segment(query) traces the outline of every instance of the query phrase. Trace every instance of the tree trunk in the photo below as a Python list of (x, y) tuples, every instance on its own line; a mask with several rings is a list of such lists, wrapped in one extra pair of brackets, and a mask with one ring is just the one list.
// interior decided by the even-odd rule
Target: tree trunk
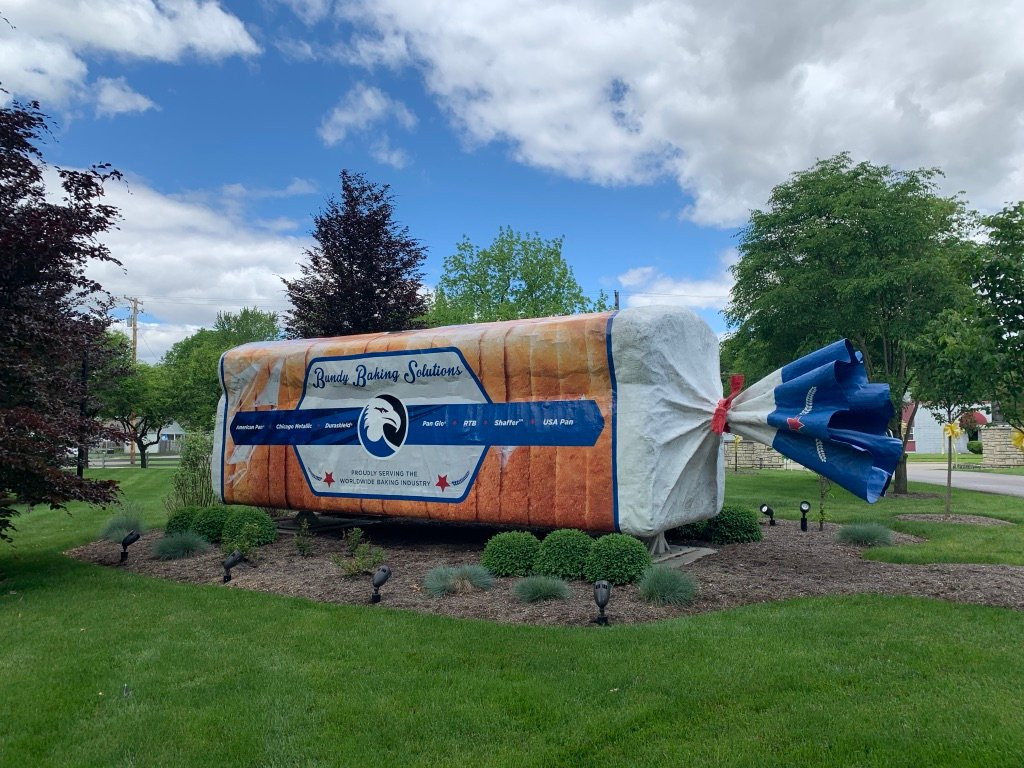
[(907, 455), (905, 451), (896, 467), (893, 478), (892, 489), (893, 494), (900, 494), (908, 494), (907, 461)]
[(140, 464), (142, 469), (148, 468), (147, 447), (143, 440), (138, 442), (140, 460)]
[(953, 456), (953, 440), (952, 435), (947, 437), (947, 478), (946, 487), (945, 510), (947, 515), (951, 514), (951, 479)]

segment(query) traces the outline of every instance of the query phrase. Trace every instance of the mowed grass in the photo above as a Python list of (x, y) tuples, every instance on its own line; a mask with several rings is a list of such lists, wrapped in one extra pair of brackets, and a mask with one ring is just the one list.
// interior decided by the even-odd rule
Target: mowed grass
[[(908, 461), (913, 462), (947, 463), (947, 454), (941, 453), (908, 453)], [(958, 453), (953, 456), (954, 466), (960, 464), (980, 464), (983, 459), (983, 455), (968, 452), (964, 453)]]
[[(59, 550), (93, 538), (106, 514), (78, 509), (72, 517), (40, 510), (20, 518), (17, 548), (0, 548), (0, 766), (305, 766), (419, 765), (521, 766), (750, 765), (973, 766), (1019, 765), (1024, 752), (1022, 613), (909, 598), (860, 597), (790, 601), (636, 627), (616, 626), (614, 594), (609, 609), (612, 627), (549, 628), (506, 626), (363, 606), (333, 606), (215, 586), (182, 585), (71, 561)], [(168, 475), (120, 470), (126, 492), (157, 523)]]
[[(926, 541), (919, 544), (872, 548), (863, 555), (868, 559), (901, 563), (1000, 563), (1024, 565), (1024, 498), (952, 489), (952, 513), (985, 516), (1013, 522), (1013, 526), (983, 526), (903, 520), (897, 519), (896, 515), (929, 513), (944, 514), (944, 487), (936, 485), (910, 482), (909, 490), (918, 496), (902, 497), (886, 496), (871, 506), (833, 484), (826, 501), (826, 520), (835, 523), (862, 522), (879, 522), (895, 530), (923, 537)], [(799, 519), (798, 504), (805, 499), (811, 503), (812, 510), (808, 517), (812, 533), (817, 533), (819, 487), (816, 474), (797, 471), (766, 470), (751, 474), (727, 475), (726, 501), (756, 508), (762, 503), (770, 504), (780, 518)]]

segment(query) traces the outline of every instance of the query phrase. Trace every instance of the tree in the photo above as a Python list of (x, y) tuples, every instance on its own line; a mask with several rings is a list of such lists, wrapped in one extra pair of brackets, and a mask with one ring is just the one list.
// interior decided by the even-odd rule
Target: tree
[(993, 340), (984, 327), (973, 318), (952, 310), (945, 310), (929, 323), (909, 348), (910, 359), (915, 375), (912, 390), (915, 400), (924, 403), (943, 426), (947, 440), (947, 474), (945, 508), (946, 514), (951, 513), (951, 476), (953, 460), (953, 442), (960, 430), (959, 421), (990, 393), (991, 367), (995, 357)]
[(202, 329), (172, 346), (163, 359), (164, 369), (169, 380), (174, 417), (189, 431), (211, 429), (221, 391), (218, 364), (221, 355), (228, 349), (246, 343), (272, 340), (280, 337), (276, 314), (252, 308), (243, 308), (239, 313), (219, 312), (213, 329)]
[(366, 180), (364, 175), (343, 170), (341, 174), (342, 200), (330, 199), (325, 210), (315, 217), (313, 237), (318, 244), (305, 252), (309, 262), (300, 265), (301, 277), (294, 280), (283, 279), (293, 309), (287, 315), (285, 325), (287, 336), (294, 338), (345, 335), (400, 330), (408, 327), (428, 309), (423, 293), (420, 267), (425, 257), (425, 248), (393, 220), (393, 199), (389, 185), (378, 185)]
[(1024, 430), (1024, 202), (1018, 202), (982, 220), (988, 231), (988, 243), (981, 250), (975, 276), (981, 307), (982, 318), (995, 345), (993, 364), (993, 390), (991, 394), (998, 403), (1000, 413), (1007, 422), (1019, 430)]
[(159, 442), (162, 431), (173, 419), (173, 399), (164, 366), (137, 363), (129, 374), (122, 377), (105, 393), (103, 415), (117, 421), (124, 433), (138, 448), (142, 469), (148, 468), (147, 449)]
[(7, 539), (15, 506), (44, 504), (60, 509), (70, 501), (106, 504), (117, 495), (116, 483), (81, 478), (63, 468), (80, 445), (92, 443), (110, 433), (89, 414), (88, 373), (82, 366), (88, 357), (94, 365), (102, 363), (104, 333), (109, 325), (110, 296), (85, 274), (88, 267), (99, 262), (119, 263), (96, 238), (116, 222), (116, 209), (103, 203), (104, 182), (121, 176), (106, 166), (95, 166), (89, 171), (58, 170), (63, 196), (59, 202), (47, 197), (42, 173), (43, 161), (38, 145), (50, 129), (38, 103), (14, 101), (0, 108), (0, 358), (0, 539)]
[(586, 298), (570, 267), (561, 254), (563, 238), (543, 239), (537, 234), (525, 235), (503, 226), (489, 248), (477, 248), (465, 237), (456, 245), (456, 252), (445, 260), (444, 271), (436, 287), (430, 311), (425, 318), (428, 325), (432, 326), (564, 315), (607, 309), (607, 301), (603, 292), (595, 302)]
[[(972, 299), (968, 268), (976, 245), (969, 239), (975, 220), (959, 197), (940, 197), (936, 185), (941, 173), (935, 169), (900, 171), (867, 163), (854, 164), (846, 153), (819, 162), (773, 189), (766, 210), (755, 210), (740, 235), (740, 261), (732, 268), (736, 281), (726, 316), (736, 333), (727, 343), (729, 360), (749, 366), (748, 374), (763, 374), (840, 337), (849, 337), (864, 354), (869, 377), (890, 384), (895, 413), (891, 425), (892, 433), (904, 438), (900, 415), (914, 375), (908, 360), (908, 348), (929, 321), (944, 309), (962, 307)], [(894, 491), (906, 492), (905, 455), (897, 469)]]

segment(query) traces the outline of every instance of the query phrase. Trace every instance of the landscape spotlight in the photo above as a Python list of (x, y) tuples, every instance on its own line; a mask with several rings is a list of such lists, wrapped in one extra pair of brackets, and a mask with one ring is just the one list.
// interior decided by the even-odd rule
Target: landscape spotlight
[(766, 504), (762, 504), (760, 507), (760, 512), (768, 517), (770, 526), (775, 526), (776, 522), (774, 518), (774, 510), (770, 506)]
[(611, 584), (605, 580), (600, 580), (594, 583), (594, 598), (600, 612), (598, 616), (592, 622), (603, 626), (608, 626), (608, 619), (605, 613), (605, 609), (609, 601), (611, 592)]
[(123, 564), (127, 560), (128, 554), (127, 547), (140, 539), (140, 532), (131, 529), (126, 536), (121, 540), (122, 551), (120, 555), (120, 559), (119, 564)]
[(377, 569), (372, 578), (373, 592), (370, 601), (373, 604), (380, 602), (381, 598), (379, 591), (380, 587), (384, 585), (391, 575), (391, 569), (386, 565), (382, 565)]
[(808, 531), (807, 515), (811, 508), (811, 504), (806, 500), (801, 502), (799, 506), (801, 513), (800, 529), (804, 532)]
[(223, 583), (228, 583), (231, 579), (231, 569), (241, 563), (245, 558), (243, 554), (238, 550), (234, 550), (227, 558), (222, 561), (222, 565), (224, 569)]

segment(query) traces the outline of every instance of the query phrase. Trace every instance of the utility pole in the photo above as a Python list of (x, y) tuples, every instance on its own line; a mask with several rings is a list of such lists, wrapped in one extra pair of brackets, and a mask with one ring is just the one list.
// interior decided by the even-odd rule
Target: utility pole
[(616, 288), (613, 293), (614, 293), (614, 308), (617, 312), (620, 308), (620, 301), (619, 292)]
[[(138, 297), (129, 297), (124, 297), (131, 302), (131, 315), (130, 319), (132, 328), (132, 358), (133, 366), (137, 361), (138, 319), (142, 303)], [(135, 463), (136, 446), (134, 441), (130, 441), (130, 465), (134, 467)]]

